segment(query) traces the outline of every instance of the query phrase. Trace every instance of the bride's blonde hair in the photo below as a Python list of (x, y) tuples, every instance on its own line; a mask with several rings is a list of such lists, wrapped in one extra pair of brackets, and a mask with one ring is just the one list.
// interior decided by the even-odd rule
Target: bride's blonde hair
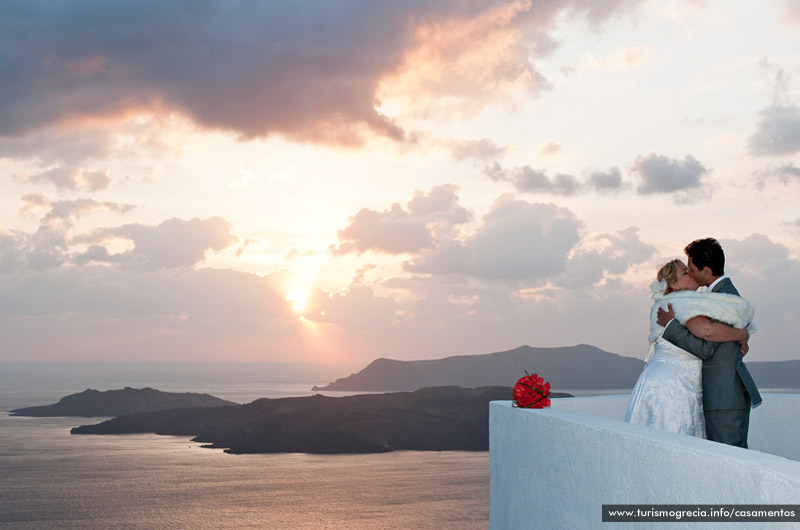
[(678, 273), (681, 267), (681, 261), (678, 259), (674, 259), (661, 267), (657, 274), (657, 281), (666, 280), (667, 286), (664, 294), (668, 294), (673, 291), (670, 285), (678, 280)]

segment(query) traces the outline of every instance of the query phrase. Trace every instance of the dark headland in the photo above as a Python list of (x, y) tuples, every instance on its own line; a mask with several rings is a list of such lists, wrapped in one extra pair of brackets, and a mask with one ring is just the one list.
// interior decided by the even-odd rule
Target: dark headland
[(511, 386), (528, 371), (540, 375), (550, 382), (553, 389), (587, 389), (632, 388), (643, 368), (643, 360), (610, 353), (589, 345), (582, 344), (568, 347), (541, 348), (525, 346), (502, 352), (472, 355), (463, 355), (431, 360), (402, 361), (382, 358), (375, 360), (359, 372), (312, 390), (361, 391), (407, 391), (429, 386), (458, 385), (468, 387), (503, 385)]
[(372, 453), (399, 450), (459, 450), (488, 451), (489, 432), (488, 427), (489, 401), (511, 399), (511, 385), (499, 387), (468, 388), (456, 387), (436, 387), (407, 392), (330, 397), (320, 395), (293, 398), (261, 399), (244, 405), (197, 409), (179, 409), (122, 416), (94, 425), (86, 425), (72, 429), (72, 434), (118, 434), (147, 433), (193, 436), (193, 440), (214, 448), (223, 448), (232, 453), (263, 453), (296, 452), (328, 454), (333, 453)]
[[(462, 355), (430, 360), (403, 361), (381, 358), (374, 361), (360, 371), (321, 387), (313, 387), (314, 391), (409, 391), (428, 386), (458, 385), (468, 387), (511, 385), (528, 370), (545, 378), (554, 390), (574, 389), (579, 390), (632, 389), (644, 367), (642, 359), (627, 357), (605, 351), (590, 345), (581, 344), (575, 346), (546, 348), (523, 346), (507, 351), (474, 355)], [(757, 361), (759, 352), (753, 352), (745, 359), (748, 367), (760, 388), (800, 388), (800, 360), (784, 361)]]

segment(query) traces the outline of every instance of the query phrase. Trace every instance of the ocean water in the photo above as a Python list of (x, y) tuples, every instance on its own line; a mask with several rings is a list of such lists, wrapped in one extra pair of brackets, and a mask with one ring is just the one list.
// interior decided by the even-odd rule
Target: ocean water
[(489, 509), (489, 452), (421, 452), (405, 451), (374, 455), (320, 455), (298, 454), (234, 455), (202, 447), (185, 437), (149, 435), (70, 436), (70, 428), (85, 423), (96, 423), (104, 418), (29, 418), (8, 416), (8, 409), (53, 403), (65, 395), (91, 388), (101, 390), (149, 386), (160, 390), (206, 392), (241, 404), (262, 397), (314, 394), (309, 388), (333, 379), (316, 373), (318, 380), (306, 381), (306, 371), (287, 368), (276, 372), (263, 365), (102, 365), (0, 364), (0, 528), (17, 529), (304, 529), (486, 529)]

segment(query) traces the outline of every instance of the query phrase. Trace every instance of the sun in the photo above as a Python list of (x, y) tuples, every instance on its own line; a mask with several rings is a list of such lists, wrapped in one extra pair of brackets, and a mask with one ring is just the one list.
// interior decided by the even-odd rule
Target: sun
[(310, 289), (296, 289), (291, 291), (286, 294), (286, 300), (290, 302), (295, 312), (302, 313), (306, 309), (310, 292)]

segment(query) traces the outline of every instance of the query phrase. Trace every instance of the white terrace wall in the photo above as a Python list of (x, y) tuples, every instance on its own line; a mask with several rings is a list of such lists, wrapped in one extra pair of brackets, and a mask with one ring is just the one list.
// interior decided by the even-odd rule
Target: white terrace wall
[[(653, 528), (706, 529), (715, 527), (715, 523), (602, 523), (602, 504), (800, 504), (800, 395), (764, 394), (764, 403), (752, 412), (748, 450), (623, 422), (629, 395), (555, 399), (551, 407), (543, 409), (519, 409), (504, 401), (490, 403), (490, 530)], [(727, 523), (722, 526), (730, 529), (800, 528), (800, 523), (762, 523)]]

